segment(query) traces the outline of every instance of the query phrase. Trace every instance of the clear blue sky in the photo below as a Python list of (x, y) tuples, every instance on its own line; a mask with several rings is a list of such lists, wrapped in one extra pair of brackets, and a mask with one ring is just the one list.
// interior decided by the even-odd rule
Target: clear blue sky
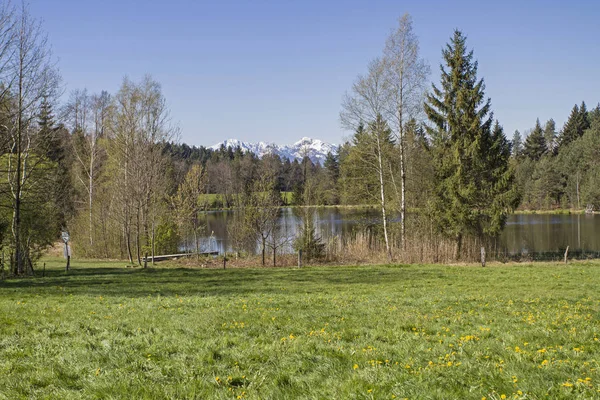
[(401, 15), (408, 11), (413, 17), (415, 30), (420, 39), (422, 55), (432, 66), (431, 80), (438, 82), (442, 48), (457, 27), (467, 34), (469, 47), (474, 48), (495, 114), (510, 138), (515, 128), (523, 131), (532, 127), (538, 117), (542, 122), (553, 117), (560, 129), (574, 103), (585, 100), (589, 107), (600, 102), (600, 1), (412, 1), (304, 0), (300, 1), (164, 0), (29, 0), (33, 15), (42, 19), (61, 69), (66, 92), (78, 88), (115, 93), (125, 75), (137, 80), (147, 72), (161, 83), (174, 118), (182, 129), (181, 140), (189, 144), (210, 145), (226, 138), (236, 138), (247, 141), (272, 141), (280, 144), (291, 143), (306, 135), (338, 144), (347, 134), (339, 125), (339, 113), (342, 96), (370, 60), (379, 55), (387, 36)]

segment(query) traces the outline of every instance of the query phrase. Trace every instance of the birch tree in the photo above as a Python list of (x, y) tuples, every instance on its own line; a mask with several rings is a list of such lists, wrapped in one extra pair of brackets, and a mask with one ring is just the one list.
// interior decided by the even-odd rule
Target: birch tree
[(102, 94), (89, 96), (86, 89), (74, 91), (66, 108), (66, 119), (71, 123), (74, 138), (72, 148), (76, 164), (75, 172), (76, 180), (85, 193), (84, 203), (86, 208), (88, 231), (88, 242), (90, 251), (95, 253), (95, 226), (97, 226), (95, 219), (95, 201), (98, 183), (105, 158), (105, 151), (100, 144), (107, 128), (111, 106), (111, 99), (109, 94), (103, 90)]
[(173, 208), (175, 212), (178, 225), (181, 231), (183, 238), (191, 233), (194, 239), (194, 244), (196, 253), (199, 257), (200, 251), (199, 239), (198, 234), (203, 226), (201, 220), (202, 206), (200, 202), (200, 196), (206, 192), (206, 174), (204, 169), (201, 164), (196, 164), (191, 167), (183, 181), (179, 186), (177, 192), (172, 199)]
[(111, 151), (112, 167), (116, 175), (114, 188), (118, 201), (122, 205), (120, 215), (128, 257), (133, 263), (132, 233), (135, 243), (136, 260), (141, 266), (141, 254), (144, 246), (154, 248), (155, 231), (158, 213), (166, 199), (166, 185), (164, 172), (165, 162), (162, 150), (167, 142), (176, 138), (178, 130), (170, 123), (170, 114), (160, 84), (149, 76), (145, 76), (140, 83), (135, 83), (126, 78), (115, 98), (114, 105), (115, 109), (111, 123), (111, 132), (113, 139)]
[(392, 256), (388, 228), (388, 207), (386, 201), (385, 171), (389, 165), (384, 152), (384, 147), (383, 139), (385, 126), (383, 117), (386, 113), (389, 102), (389, 82), (386, 78), (386, 72), (385, 63), (379, 58), (369, 64), (367, 75), (358, 77), (350, 92), (346, 94), (342, 104), (342, 110), (340, 114), (342, 125), (349, 130), (356, 130), (364, 123), (370, 124), (371, 128), (367, 131), (372, 135), (374, 146), (375, 166), (370, 170), (377, 175), (379, 186), (379, 200), (383, 226), (383, 230), (386, 250), (389, 260)]
[(56, 97), (59, 83), (59, 77), (54, 65), (49, 45), (39, 22), (31, 17), (27, 8), (23, 5), (15, 17), (12, 47), (8, 52), (8, 59), (2, 61), (3, 66), (11, 76), (6, 93), (11, 99), (10, 126), (6, 127), (8, 132), (7, 138), (9, 143), (7, 174), (7, 180), (12, 200), (12, 229), (14, 252), (14, 273), (24, 274), (26, 262), (32, 263), (29, 256), (31, 237), (24, 228), (22, 218), (23, 207), (27, 193), (33, 191), (36, 185), (35, 172), (44, 164), (44, 158), (35, 155), (35, 136), (39, 130), (36, 119), (40, 112), (44, 98)]
[[(398, 202), (401, 220), (401, 241), (405, 249), (406, 235), (405, 231), (406, 207), (407, 152), (406, 147), (406, 126), (411, 119), (419, 119), (423, 112), (423, 103), (426, 83), (430, 70), (426, 62), (420, 57), (418, 37), (413, 33), (412, 20), (410, 14), (404, 14), (399, 20), (398, 25), (387, 39), (383, 54), (383, 66), (385, 70), (385, 89), (390, 91), (385, 97), (388, 102), (386, 106), (385, 118), (394, 132), (399, 152), (400, 190)], [(390, 165), (391, 172), (393, 177), (393, 169)]]

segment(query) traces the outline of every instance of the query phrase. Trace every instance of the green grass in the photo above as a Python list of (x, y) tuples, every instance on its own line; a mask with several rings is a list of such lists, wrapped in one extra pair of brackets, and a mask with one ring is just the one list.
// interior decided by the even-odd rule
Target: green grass
[(531, 209), (516, 210), (513, 214), (522, 215), (540, 214), (545, 215), (559, 215), (580, 214), (584, 214), (586, 210), (582, 209), (565, 209), (559, 208), (561, 209), (539, 210), (529, 210)]
[(111, 399), (238, 399), (389, 399), (393, 398), (428, 399), (496, 399), (502, 398), (543, 399), (599, 398), (600, 394), (600, 263), (514, 265), (482, 267), (415, 265), (411, 266), (311, 267), (300, 269), (267, 269), (208, 270), (171, 268), (141, 269), (124, 268), (125, 262), (73, 262), (73, 271), (66, 275), (62, 270), (62, 261), (48, 260), (47, 278), (0, 281), (0, 398)]

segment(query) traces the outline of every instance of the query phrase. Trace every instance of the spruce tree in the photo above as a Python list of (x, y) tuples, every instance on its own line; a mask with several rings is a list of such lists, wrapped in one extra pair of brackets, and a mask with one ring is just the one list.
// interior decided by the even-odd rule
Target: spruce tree
[(590, 123), (587, 108), (585, 102), (581, 102), (581, 106), (575, 105), (572, 110), (570, 115), (562, 130), (560, 138), (560, 146), (563, 147), (568, 144), (581, 137), (585, 131), (590, 127)]
[(552, 118), (547, 121), (544, 127), (544, 137), (547, 150), (547, 153), (554, 155), (556, 148), (556, 126), (555, 122)]
[(70, 137), (67, 130), (61, 126), (56, 126), (52, 106), (47, 96), (43, 96), (37, 122), (39, 130), (37, 137), (40, 156), (51, 162), (52, 168), (48, 170), (48, 175), (50, 182), (48, 189), (55, 213), (55, 219), (59, 228), (65, 228), (68, 220), (74, 213), (73, 190), (70, 175), (72, 160), (66, 147), (68, 146)]
[(523, 145), (521, 133), (520, 134), (519, 130), (515, 130), (512, 141), (511, 151), (511, 155), (515, 158), (519, 158), (522, 156), (523, 150)]
[(535, 161), (539, 160), (547, 151), (547, 146), (546, 141), (544, 137), (544, 132), (541, 126), (539, 118), (536, 121), (536, 125), (532, 131), (527, 137), (525, 142), (523, 154), (527, 157)]
[(590, 124), (590, 128), (600, 131), (600, 102), (597, 106), (588, 112), (588, 120)]
[(445, 65), (441, 66), (441, 85), (439, 89), (434, 83), (432, 93), (427, 96), (425, 111), (430, 122), (428, 132), (432, 140), (431, 148), (436, 185), (433, 197), (430, 202), (431, 215), (442, 233), (456, 241), (455, 258), (460, 256), (463, 236), (475, 236), (481, 238), (498, 235), (504, 227), (507, 214), (517, 206), (519, 199), (514, 186), (514, 173), (507, 163), (511, 148), (498, 124), (492, 133), (491, 100), (485, 97), (483, 79), (477, 79), (477, 63), (473, 57), (473, 51), (467, 51), (466, 38), (460, 31), (455, 31), (451, 41), (442, 52)]
[(583, 100), (579, 110), (577, 129), (578, 137), (581, 137), (590, 126), (589, 117), (586, 105), (584, 101)]

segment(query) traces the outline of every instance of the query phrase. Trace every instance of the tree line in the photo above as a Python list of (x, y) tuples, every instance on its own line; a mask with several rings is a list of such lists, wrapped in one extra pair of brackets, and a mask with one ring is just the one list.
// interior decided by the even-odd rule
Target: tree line
[[(40, 254), (58, 240), (61, 230), (69, 230), (81, 256), (127, 259), (140, 265), (147, 256), (177, 251), (184, 239), (192, 242), (188, 249), (199, 251), (205, 211), (212, 208), (238, 209), (229, 230), (233, 246), (260, 245), (263, 265), (269, 252), (274, 258), (289, 238), (278, 232), (277, 219), (280, 205), (377, 205), (381, 222), (374, 228), (390, 260), (427, 240), (438, 248), (444, 240), (453, 243), (455, 259), (461, 256), (465, 242), (488, 243), (501, 233), (508, 215), (520, 205), (531, 208), (600, 206), (598, 155), (600, 130), (600, 106), (588, 112), (584, 103), (575, 107), (560, 134), (551, 119), (542, 127), (539, 121), (524, 142), (519, 132), (508, 142), (499, 122), (493, 119), (490, 99), (485, 97), (485, 82), (476, 75), (478, 65), (461, 32), (456, 30), (443, 51), (439, 83), (426, 88), (431, 69), (421, 57), (410, 15), (403, 15), (385, 43), (380, 54), (356, 80), (342, 101), (341, 122), (352, 134), (322, 165), (307, 158), (291, 161), (270, 153), (260, 158), (254, 154), (222, 146), (216, 150), (178, 143), (179, 129), (173, 124), (160, 84), (149, 75), (136, 82), (125, 77), (117, 93), (89, 93), (85, 88), (72, 91), (62, 103), (60, 76), (44, 32), (26, 8), (3, 3), (0, 10), (0, 154), (2, 169), (0, 184), (0, 240), (2, 244), (2, 266), (17, 275), (31, 272)], [(294, 245), (316, 258), (323, 249), (309, 207), (304, 207), (303, 227)]]
[(543, 124), (537, 119), (534, 127), (530, 129), (524, 140), (520, 132), (515, 130), (512, 142), (511, 162), (515, 167), (518, 186), (523, 198), (522, 207), (528, 209), (581, 209), (596, 210), (600, 209), (600, 104), (588, 112), (586, 102), (574, 105), (568, 118), (561, 130), (557, 131), (556, 122), (551, 118)]

